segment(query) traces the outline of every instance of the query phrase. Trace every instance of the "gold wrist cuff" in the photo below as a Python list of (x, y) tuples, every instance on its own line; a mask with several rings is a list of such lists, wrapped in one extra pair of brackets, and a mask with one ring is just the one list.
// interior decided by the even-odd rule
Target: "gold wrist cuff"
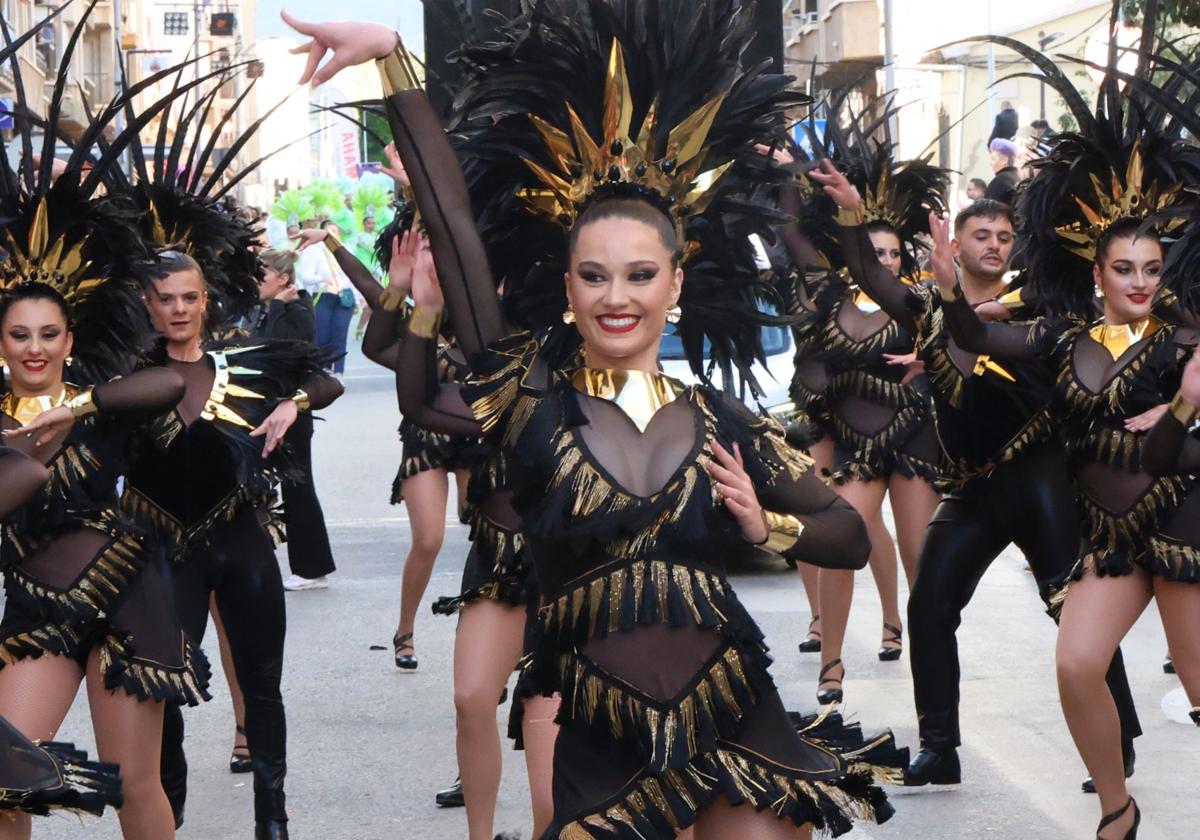
[(1178, 391), (1171, 401), (1169, 407), (1170, 413), (1186, 428), (1190, 429), (1200, 415), (1200, 407), (1195, 406), (1185, 399)]
[(344, 246), (340, 239), (334, 234), (327, 232), (324, 240), (324, 244), (331, 254), (336, 253), (336, 251)]
[(302, 389), (298, 389), (290, 398), (296, 405), (300, 412), (306, 412), (311, 411), (311, 405), (309, 395)]
[(865, 215), (861, 203), (853, 208), (847, 208), (839, 207), (836, 216), (836, 220), (839, 225), (847, 227), (861, 226), (865, 221)]
[(397, 33), (397, 44), (393, 51), (376, 62), (380, 75), (385, 96), (389, 96), (404, 90), (418, 89), (422, 87), (421, 79), (414, 61), (404, 45), (402, 38)]
[(763, 510), (769, 531), (766, 547), (777, 552), (782, 553), (795, 545), (803, 531), (803, 523), (795, 517), (791, 515), (780, 514), (769, 510)]
[(419, 306), (414, 306), (408, 320), (408, 331), (415, 336), (431, 340), (437, 336), (440, 325), (442, 312), (438, 310), (423, 309)]
[(93, 401), (93, 389), (89, 387), (63, 403), (63, 405), (69, 408), (76, 419), (82, 418), (98, 412), (98, 408)]

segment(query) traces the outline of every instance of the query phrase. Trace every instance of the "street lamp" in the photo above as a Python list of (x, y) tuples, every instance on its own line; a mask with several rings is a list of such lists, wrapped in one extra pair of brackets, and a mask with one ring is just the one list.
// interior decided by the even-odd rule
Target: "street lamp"
[[(1044, 31), (1038, 31), (1038, 41), (1039, 51), (1044, 54), (1048, 46), (1061, 39), (1066, 35), (1062, 32), (1055, 32), (1048, 34)], [(1040, 119), (1045, 122), (1046, 116), (1046, 82), (1042, 81), (1040, 88)]]

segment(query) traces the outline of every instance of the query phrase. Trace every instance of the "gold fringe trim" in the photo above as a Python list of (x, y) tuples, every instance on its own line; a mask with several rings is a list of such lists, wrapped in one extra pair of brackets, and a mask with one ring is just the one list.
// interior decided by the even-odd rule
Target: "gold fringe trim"
[(87, 565), (75, 581), (62, 590), (49, 587), (30, 575), (18, 565), (10, 568), (7, 572), (13, 580), (32, 596), (52, 602), (63, 612), (81, 608), (100, 615), (131, 581), (138, 571), (137, 561), (143, 550), (141, 543), (135, 536), (120, 533)]
[(903, 384), (889, 380), (864, 369), (854, 369), (831, 374), (828, 381), (827, 391), (828, 397), (831, 401), (848, 398), (856, 398), (886, 407), (898, 409), (927, 403), (928, 398), (910, 383)]
[(751, 706), (758, 700), (749, 682), (741, 652), (728, 646), (694, 682), (682, 697), (665, 701), (655, 701), (613, 675), (574, 654), (563, 655), (561, 664), (563, 708), (574, 718), (593, 723), (600, 717), (608, 722), (612, 736), (619, 740), (636, 734), (647, 740), (651, 753), (650, 764), (657, 769), (664, 769), (674, 763), (676, 742), (679, 734), (684, 733), (686, 758), (691, 759), (701, 747), (696, 738), (702, 727), (715, 736), (723, 729), (721, 722), (736, 723), (744, 716), (743, 702)]
[[(883, 327), (862, 339), (854, 339), (843, 330), (838, 320), (842, 308), (846, 306), (854, 306), (853, 298), (848, 295), (841, 295), (833, 305), (820, 333), (823, 352), (829, 355), (852, 356), (858, 358), (873, 356), (889, 351), (889, 347), (906, 338), (905, 332), (895, 320), (889, 318)], [(910, 344), (907, 349), (898, 352), (906, 352), (912, 348)]]
[(265, 522), (260, 516), (260, 522), (277, 545), (286, 541), (286, 532), (281, 519), (273, 507), (275, 496), (274, 492), (257, 497), (245, 486), (239, 486), (213, 507), (203, 519), (186, 527), (170, 514), (135, 487), (127, 485), (120, 501), (121, 509), (142, 525), (154, 531), (169, 542), (172, 559), (179, 560), (195, 545), (203, 545), (211, 535), (211, 528), (219, 522), (230, 522), (241, 510), (244, 504), (252, 502), (267, 513)]
[(115, 672), (127, 691), (143, 699), (166, 699), (186, 702), (190, 707), (210, 698), (206, 690), (208, 665), (199, 661), (194, 648), (182, 631), (177, 630), (180, 641), (180, 665), (170, 665), (141, 658), (130, 652), (127, 644), (110, 634), (101, 645), (99, 667), (105, 676)]
[(614, 633), (621, 629), (621, 618), (626, 581), (632, 582), (632, 615), (641, 615), (647, 581), (654, 586), (657, 613), (663, 621), (669, 613), (669, 599), (672, 586), (677, 590), (696, 624), (703, 627), (705, 619), (697, 604), (702, 599), (721, 624), (729, 620), (715, 601), (717, 596), (724, 598), (729, 596), (728, 583), (718, 575), (683, 565), (672, 564), (661, 560), (641, 560), (630, 564), (623, 563), (618, 567), (576, 587), (539, 607), (539, 619), (545, 629), (557, 628), (557, 635), (574, 634), (579, 620), (585, 613), (590, 636), (596, 634), (606, 592), (608, 596), (608, 615), (603, 634)]
[[(1134, 382), (1145, 367), (1152, 353), (1158, 348), (1173, 334), (1173, 330), (1158, 330), (1149, 337), (1130, 360), (1121, 367), (1099, 392), (1090, 390), (1079, 381), (1073, 365), (1074, 343), (1070, 345), (1066, 362), (1062, 367), (1059, 377), (1060, 386), (1063, 392), (1063, 399), (1069, 411), (1089, 416), (1101, 408), (1111, 412), (1121, 411), (1123, 402)], [(1086, 334), (1084, 327), (1068, 331), (1063, 340), (1077, 339)]]
[(973, 467), (963, 459), (950, 460), (944, 465), (942, 479), (938, 483), (938, 489), (944, 491), (959, 487), (976, 478), (987, 476), (1000, 466), (1013, 460), (1033, 446), (1049, 440), (1053, 434), (1053, 425), (1050, 414), (1050, 409), (1047, 407), (1031, 417), (1018, 433), (1003, 446), (999, 455), (987, 460), (983, 465)]
[(1200, 548), (1194, 544), (1182, 542), (1157, 532), (1150, 539), (1151, 554), (1155, 562), (1151, 572), (1172, 581), (1200, 582)]
[(1080, 503), (1084, 513), (1089, 539), (1096, 545), (1096, 552), (1102, 555), (1118, 549), (1128, 550), (1136, 558), (1151, 547), (1145, 543), (1145, 536), (1156, 530), (1159, 521), (1177, 507), (1187, 484), (1182, 478), (1174, 476), (1157, 478), (1134, 505), (1119, 513), (1112, 512), (1084, 492), (1079, 493)]

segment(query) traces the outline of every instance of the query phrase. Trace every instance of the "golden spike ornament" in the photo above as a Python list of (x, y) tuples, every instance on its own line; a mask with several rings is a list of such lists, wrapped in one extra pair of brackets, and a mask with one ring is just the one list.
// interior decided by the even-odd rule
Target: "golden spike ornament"
[(87, 277), (92, 262), (84, 259), (83, 252), (89, 240), (85, 235), (68, 247), (65, 235), (50, 240), (50, 221), (45, 197), (38, 200), (25, 242), (17, 241), (9, 230), (5, 230), (0, 245), (5, 253), (0, 266), (0, 292), (26, 282), (39, 282), (53, 287), (72, 305), (83, 299), (105, 280), (100, 277)]
[[(1066, 246), (1069, 251), (1091, 262), (1095, 261), (1098, 243), (1103, 234), (1116, 222), (1126, 219), (1144, 220), (1180, 202), (1183, 190), (1182, 183), (1165, 185), (1155, 182), (1145, 184), (1145, 171), (1143, 155), (1138, 139), (1132, 148), (1123, 180), (1115, 170), (1111, 171), (1111, 183), (1107, 188), (1096, 174), (1090, 175), (1094, 202), (1089, 203), (1079, 196), (1074, 197), (1083, 218), (1069, 224), (1055, 228), (1058, 235), (1070, 244)], [(1158, 235), (1170, 234), (1186, 222), (1183, 218), (1168, 219), (1158, 227)]]
[(664, 154), (657, 156), (653, 140), (658, 117), (658, 101), (652, 102), (634, 136), (634, 105), (621, 44), (614, 38), (606, 71), (601, 139), (593, 137), (574, 108), (567, 102), (567, 126), (556, 126), (533, 114), (528, 116), (542, 140), (552, 167), (528, 158), (523, 159), (538, 181), (538, 186), (522, 192), (527, 203), (569, 229), (588, 200), (598, 190), (606, 186), (624, 184), (655, 193), (668, 205), (678, 230), (682, 231), (688, 218), (704, 211), (715, 196), (717, 183), (733, 162), (705, 169), (708, 136), (727, 95), (723, 92), (707, 101), (669, 130)]

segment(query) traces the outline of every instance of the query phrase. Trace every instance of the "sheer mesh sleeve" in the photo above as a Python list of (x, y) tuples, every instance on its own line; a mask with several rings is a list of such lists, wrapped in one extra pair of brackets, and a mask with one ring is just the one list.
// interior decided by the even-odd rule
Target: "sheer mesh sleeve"
[[(342, 245), (333, 252), (333, 256), (354, 287), (365, 300), (373, 312), (382, 309), (380, 299), (384, 289), (382, 285), (367, 268), (349, 249)], [(311, 247), (326, 247), (323, 243)]]
[(0, 518), (6, 517), (19, 508), (43, 486), (49, 478), (50, 473), (44, 466), (20, 452), (11, 448), (0, 446)]
[(182, 377), (176, 372), (166, 368), (145, 368), (128, 376), (95, 386), (93, 390), (93, 403), (104, 414), (159, 414), (175, 406), (184, 395), (185, 385)]
[[(802, 272), (823, 267), (824, 261), (799, 222), (783, 225), (779, 230), (779, 236), (795, 267)], [(801, 211), (802, 199), (799, 186), (794, 182), (782, 187), (779, 194), (779, 204), (782, 211), (792, 217), (798, 219)]]
[(1148, 435), (1143, 448), (1141, 464), (1144, 470), (1152, 476), (1161, 476), (1200, 472), (1200, 441), (1190, 435), (1188, 430), (1181, 421), (1169, 411), (1157, 423)]
[(304, 380), (300, 387), (308, 396), (311, 410), (319, 410), (327, 407), (339, 398), (344, 393), (344, 387), (338, 380), (327, 374), (320, 373), (311, 375)]
[(851, 505), (834, 493), (815, 473), (811, 459), (788, 444), (782, 427), (773, 420), (755, 415), (743, 406), (725, 397), (713, 401), (720, 429), (738, 444), (747, 472), (754, 484), (761, 506), (767, 510), (796, 517), (803, 527), (796, 543), (787, 553), (789, 557), (823, 568), (840, 569), (861, 569), (866, 566), (870, 552), (870, 540), (864, 521)]
[(373, 310), (362, 341), (362, 351), (367, 358), (379, 365), (393, 371), (397, 369), (400, 343), (404, 340), (405, 324), (411, 308), (405, 304), (391, 311), (383, 306)]
[(451, 321), (455, 326), (455, 335), (470, 364), (507, 333), (483, 244), (476, 229), (466, 184), (460, 166), (440, 123), (424, 92), (419, 90), (404, 90), (388, 97), (388, 115), (397, 149), (411, 181), (417, 204), (425, 223)]
[(951, 335), (960, 348), (970, 353), (985, 354), (1012, 359), (1033, 360), (1044, 354), (1049, 348), (1047, 339), (1050, 332), (1044, 320), (1018, 323), (994, 321), (984, 322), (964, 298), (958, 298), (951, 301), (943, 301), (943, 310), (945, 321)]
[(922, 308), (922, 303), (911, 287), (893, 275), (880, 264), (866, 227), (861, 225), (851, 226), (842, 225), (841, 230), (841, 241), (843, 258), (852, 277), (867, 294), (900, 325), (910, 332), (917, 330), (916, 315)]
[(439, 383), (437, 375), (437, 345), (436, 340), (408, 334), (398, 345), (396, 369), (396, 386), (399, 409), (406, 419), (427, 430), (448, 434), (475, 437), (482, 435), (482, 426), (464, 400), (460, 385)]

